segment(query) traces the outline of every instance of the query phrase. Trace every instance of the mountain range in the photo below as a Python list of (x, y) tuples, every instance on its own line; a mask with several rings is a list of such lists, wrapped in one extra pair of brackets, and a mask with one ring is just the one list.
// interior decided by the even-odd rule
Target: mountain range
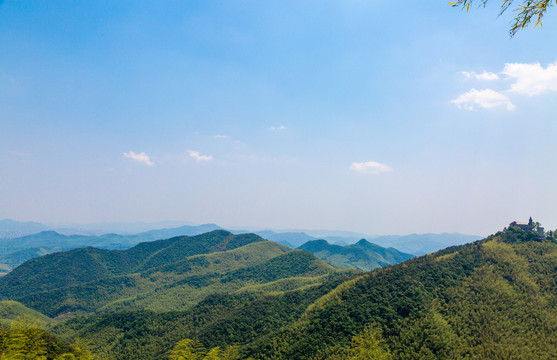
[(221, 229), (219, 226), (212, 224), (203, 224), (205, 225), (193, 226), (187, 225), (175, 228), (161, 229), (152, 230), (137, 234), (129, 235), (112, 234), (96, 235), (64, 235), (52, 230), (42, 231), (41, 232), (16, 238), (4, 239), (0, 239), (0, 264), (4, 264), (9, 266), (14, 267), (29, 259), (51, 253), (89, 246), (106, 249), (127, 249), (142, 242), (146, 242), (178, 236), (190, 236), (197, 235), (214, 230)]
[(254, 234), (233, 234), (223, 230), (217, 230), (192, 237), (184, 236), (142, 243), (126, 250), (108, 250), (89, 247), (51, 254), (29, 260), (0, 279), (1, 298), (18, 301), (51, 317), (78, 314), (110, 312), (125, 310), (148, 309), (160, 311), (179, 310), (195, 304), (209, 294), (237, 291), (264, 291), (266, 286), (276, 289), (292, 289), (302, 286), (310, 286), (322, 282), (322, 277), (339, 271), (307, 252), (289, 249), (281, 245), (265, 240)]
[[(170, 228), (154, 229), (135, 234), (119, 234), (111, 233), (99, 235), (69, 234), (57, 232), (40, 223), (30, 222), (19, 222), (6, 219), (0, 221), (0, 234), (10, 234), (25, 233), (36, 230), (41, 231), (23, 236), (0, 238), (0, 275), (4, 274), (29, 259), (51, 253), (89, 246), (106, 249), (127, 249), (142, 242), (146, 242), (178, 236), (192, 236), (223, 228), (215, 224), (191, 225)], [(391, 248), (414, 255), (421, 255), (449, 246), (461, 244), (477, 240), (477, 236), (457, 234), (414, 234), (403, 236), (394, 235), (378, 237), (370, 237), (372, 242), (387, 248)], [(268, 230), (264, 230), (255, 232), (263, 238), (282, 244), (290, 248), (297, 248), (310, 241), (326, 239), (330, 244), (344, 246), (356, 243), (365, 237), (355, 237), (362, 234), (342, 231), (307, 230), (311, 235), (301, 231), (292, 231), (280, 232)], [(102, 227), (128, 229), (127, 224), (91, 224), (92, 228), (101, 229)], [(131, 223), (132, 228), (140, 226), (145, 227), (149, 225), (144, 223)], [(233, 230), (234, 234), (247, 233), (243, 230)], [(336, 261), (337, 266), (343, 267), (343, 261)], [(377, 266), (365, 266), (361, 269), (371, 269)], [(380, 258), (378, 263), (386, 264)], [(314, 237), (323, 234), (322, 238)]]
[[(42, 317), (36, 311), (59, 318), (47, 329), (68, 344), (80, 337), (91, 344), (91, 350), (101, 358), (134, 359), (167, 359), (170, 350), (183, 339), (201, 344), (192, 351), (208, 354), (203, 348), (212, 349), (213, 356), (231, 345), (237, 345), (235, 359), (301, 359), (346, 360), (375, 358), (392, 359), (553, 359), (557, 357), (557, 280), (557, 240), (552, 232), (543, 238), (539, 233), (511, 227), (482, 240), (452, 247), (369, 272), (353, 270), (336, 270), (306, 251), (290, 249), (252, 234), (237, 235), (221, 230), (190, 237), (180, 237), (140, 244), (127, 250), (75, 249), (30, 260), (0, 279), (0, 290), (9, 318), (20, 312)], [(339, 249), (323, 241), (310, 241), (306, 247), (317, 252)], [(349, 257), (354, 249), (377, 246), (362, 240), (345, 249), (343, 255)]]
[(362, 239), (355, 244), (342, 246), (329, 244), (326, 240), (317, 240), (309, 241), (297, 248), (311, 253), (332, 266), (340, 269), (349, 268), (353, 268), (364, 271), (370, 271), (384, 266), (398, 264), (415, 256), (409, 254), (403, 253), (393, 248), (385, 248), (371, 243), (364, 239)]

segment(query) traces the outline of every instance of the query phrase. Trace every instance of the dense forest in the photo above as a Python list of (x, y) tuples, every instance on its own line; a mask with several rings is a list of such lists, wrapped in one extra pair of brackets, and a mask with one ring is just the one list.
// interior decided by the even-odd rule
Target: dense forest
[[(244, 285), (209, 294), (178, 310), (91, 311), (88, 316), (72, 316), (65, 320), (43, 320), (39, 337), (59, 350), (44, 358), (54, 359), (58, 356), (94, 356), (98, 359), (314, 359), (333, 360), (374, 359), (557, 359), (557, 241), (552, 231), (542, 238), (539, 233), (511, 227), (480, 241), (450, 248), (366, 273), (335, 270), (305, 251), (260, 247), (268, 243), (253, 236), (240, 239), (237, 247), (227, 251), (214, 232), (196, 239), (200, 241), (215, 241), (217, 252), (181, 257), (189, 261), (166, 271), (153, 253), (133, 268), (142, 276), (186, 274), (206, 262), (213, 265), (222, 258), (206, 258), (249, 249), (273, 253), (245, 266), (224, 266), (223, 271), (184, 277), (190, 288), (205, 288), (208, 283), (227, 284), (237, 282)], [(5, 306), (12, 318), (24, 310), (40, 318), (40, 314), (12, 302)], [(2, 349), (10, 348), (11, 334), (13, 322), (5, 323), (2, 335)], [(109, 269), (114, 274), (130, 264)], [(37, 299), (52, 290), (37, 291)], [(163, 254), (167, 246), (155, 245)], [(88, 355), (79, 355), (80, 349), (86, 349)], [(232, 234), (220, 234), (232, 240)], [(153, 261), (157, 266), (144, 266)], [(93, 279), (89, 284), (97, 284), (98, 279)], [(242, 252), (248, 261), (253, 258)], [(173, 259), (169, 253), (165, 258)]]
[(292, 289), (320, 284), (327, 275), (338, 271), (307, 252), (296, 250), (265, 240), (254, 234), (234, 235), (225, 231), (217, 230), (206, 234), (190, 237), (180, 237), (140, 244), (128, 250), (105, 250), (88, 247), (31, 259), (0, 279), (0, 293), (3, 298), (18, 301), (51, 317), (138, 310), (168, 311), (181, 310), (196, 304), (208, 295), (229, 293), (236, 291), (265, 291), (269, 289)]
[(557, 357), (557, 280), (555, 275), (557, 268), (557, 245), (552, 237), (543, 240), (538, 233), (510, 228), (486, 239), (471, 244), (450, 248), (394, 266), (369, 273), (343, 284), (310, 306), (296, 323), (244, 347), (245, 353), (257, 359), (277, 358), (292, 359), (337, 359), (350, 346), (354, 338), (371, 328), (389, 353), (396, 359), (553, 359)]

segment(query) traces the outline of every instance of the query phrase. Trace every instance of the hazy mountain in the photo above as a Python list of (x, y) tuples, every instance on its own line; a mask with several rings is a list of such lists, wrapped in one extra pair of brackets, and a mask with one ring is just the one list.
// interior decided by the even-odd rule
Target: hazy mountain
[(143, 242), (145, 242), (179, 236), (193, 236), (221, 228), (216, 225), (210, 224), (195, 226), (182, 226), (177, 228), (161, 229), (153, 230), (133, 235), (106, 234), (98, 236), (92, 235), (65, 235), (51, 230), (12, 239), (5, 239), (0, 241), (0, 263), (16, 266), (31, 258), (49, 253), (68, 250), (76, 248), (91, 246), (106, 249), (126, 249)]
[(186, 225), (174, 228), (170, 228), (156, 229), (144, 232), (136, 235), (136, 240), (142, 242), (146, 241), (164, 239), (179, 236), (190, 236), (199, 235), (208, 232), (216, 230), (221, 230), (222, 228), (215, 224), (204, 224), (202, 225)]
[(361, 239), (370, 236), (365, 234), (356, 232), (339, 230), (301, 230), (309, 235), (319, 239), (334, 238), (350, 238)]
[(297, 248), (309, 241), (320, 239), (327, 240), (330, 244), (345, 245), (354, 244), (364, 238), (370, 242), (386, 248), (394, 248), (403, 252), (415, 255), (422, 255), (442, 249), (451, 246), (465, 244), (482, 238), (476, 235), (467, 235), (456, 233), (433, 234), (429, 233), (425, 234), (395, 235), (373, 236), (353, 232), (345, 231), (311, 230), (295, 231), (265, 230), (255, 232), (259, 235), (269, 240), (274, 241), (293, 248)]
[(183, 221), (163, 221), (159, 222), (106, 222), (86, 224), (68, 224), (64, 225), (56, 224), (51, 224), (50, 229), (66, 235), (80, 234), (83, 235), (101, 235), (111, 233), (115, 233), (125, 235), (131, 235), (158, 229), (176, 228), (186, 226), (196, 226), (196, 224)]
[(369, 238), (370, 241), (384, 247), (392, 247), (404, 252), (416, 255), (422, 255), (440, 250), (452, 246), (466, 244), (481, 239), (481, 236), (471, 235), (467, 235), (455, 233), (431, 234), (392, 235), (388, 235)]
[(43, 224), (35, 222), (24, 222), (16, 221), (8, 219), (0, 220), (0, 239), (5, 238), (14, 238), (23, 236), (35, 233), (49, 229), (49, 227)]
[(305, 243), (312, 240), (316, 240), (317, 239), (302, 232), (290, 232), (278, 233), (274, 231), (267, 230), (265, 231), (260, 231), (255, 233), (268, 240), (276, 242), (292, 248), (296, 248)]
[(0, 256), (0, 264), (5, 264), (11, 267), (15, 267), (20, 264), (30, 259), (52, 253), (63, 250), (59, 248), (39, 248), (35, 247), (33, 248), (28, 248), (11, 253), (6, 255)]
[(333, 245), (324, 240), (314, 240), (306, 243), (298, 248), (312, 253), (322, 260), (335, 267), (340, 269), (349, 268), (354, 268), (359, 270), (368, 271), (387, 265), (393, 265), (409, 259), (414, 256), (404, 253), (392, 248), (387, 249), (371, 243), (362, 238), (357, 244), (343, 246)]

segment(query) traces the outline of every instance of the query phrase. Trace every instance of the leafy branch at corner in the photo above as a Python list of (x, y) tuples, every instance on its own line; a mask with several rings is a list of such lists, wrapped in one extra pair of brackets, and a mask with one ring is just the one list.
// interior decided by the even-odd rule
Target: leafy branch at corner
[[(556, 4), (557, 0), (521, 0), (522, 4), (515, 8), (511, 5), (516, 2), (513, 0), (503, 0), (500, 11), (500, 15), (506, 12), (509, 8), (513, 8), (513, 11), (518, 12), (511, 27), (510, 32), (511, 36), (514, 36), (518, 31), (527, 27), (533, 21), (535, 21), (535, 27), (539, 25), (542, 26), (542, 19), (548, 9)], [(454, 2), (450, 2), (449, 5), (455, 7), (461, 7), (467, 11), (468, 11), (474, 0), (459, 0)], [(485, 6), (489, 0), (480, 0), (480, 6)]]

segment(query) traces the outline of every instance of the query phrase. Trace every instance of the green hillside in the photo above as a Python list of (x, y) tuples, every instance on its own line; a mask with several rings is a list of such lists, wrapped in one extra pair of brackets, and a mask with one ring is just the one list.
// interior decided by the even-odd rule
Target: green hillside
[(409, 259), (413, 257), (413, 255), (403, 253), (393, 248), (385, 248), (371, 243), (364, 239), (355, 244), (346, 246), (332, 245), (324, 240), (318, 240), (310, 241), (299, 247), (299, 249), (312, 253), (322, 260), (339, 269), (352, 268), (365, 271), (369, 271), (384, 266), (396, 264)]
[(226, 231), (219, 230), (193, 237), (179, 237), (140, 244), (130, 249), (124, 251), (99, 249), (90, 247), (75, 249), (70, 251), (51, 254), (38, 258), (31, 259), (0, 279), (0, 294), (8, 298), (22, 297), (36, 292), (62, 288), (70, 285), (86, 283), (119, 275), (134, 273), (149, 267), (161, 266), (186, 257), (216, 251), (229, 250), (252, 242), (264, 240), (254, 235), (239, 235), (235, 236)]
[[(124, 251), (85, 248), (53, 254), (30, 260), (0, 279), (0, 292), (5, 299), (17, 300), (28, 306), (53, 317), (71, 314), (112, 313), (117, 311), (146, 309), (160, 312), (185, 309), (199, 302), (208, 295), (229, 293), (235, 291), (281, 291), (322, 284), (322, 276), (336, 271), (306, 251), (292, 251), (281, 245), (263, 239), (253, 234), (234, 235), (226, 231), (218, 230), (205, 234), (192, 237), (182, 237), (139, 244), (135, 247)], [(266, 284), (266, 290), (262, 290), (261, 286)]]
[(68, 341), (73, 341), (76, 337), (86, 339), (90, 343), (94, 352), (104, 357), (119, 359), (140, 360), (167, 359), (166, 355), (177, 342), (185, 338), (202, 339), (205, 345), (212, 347), (218, 346), (225, 347), (229, 344), (246, 344), (296, 321), (312, 303), (345, 281), (355, 276), (354, 272), (344, 271), (325, 275), (320, 284), (306, 288), (289, 291), (275, 291), (268, 293), (244, 291), (232, 294), (211, 295), (188, 310), (160, 313), (149, 311), (126, 312), (88, 317), (77, 317), (64, 322), (56, 326), (53, 331)]
[(552, 240), (541, 239), (535, 231), (528, 233), (516, 228), (511, 228), (481, 241), (466, 245), (449, 248), (436, 253), (412, 259), (404, 263), (369, 273), (343, 284), (308, 307), (299, 321), (244, 348), (245, 353), (257, 359), (351, 359), (350, 354), (355, 354), (353, 338), (358, 335), (377, 340), (383, 352), (390, 354), (396, 359), (557, 359), (557, 257), (557, 244)]
[(32, 319), (38, 323), (45, 325), (53, 322), (53, 320), (42, 314), (32, 309), (26, 307), (22, 304), (18, 302), (14, 301), (0, 301), (0, 325), (8, 325), (12, 323), (19, 317), (25, 316)]
[(28, 260), (33, 258), (42, 256), (53, 252), (62, 251), (58, 248), (44, 248), (28, 248), (4, 255), (0, 257), (0, 264), (4, 264), (12, 268), (17, 266)]

